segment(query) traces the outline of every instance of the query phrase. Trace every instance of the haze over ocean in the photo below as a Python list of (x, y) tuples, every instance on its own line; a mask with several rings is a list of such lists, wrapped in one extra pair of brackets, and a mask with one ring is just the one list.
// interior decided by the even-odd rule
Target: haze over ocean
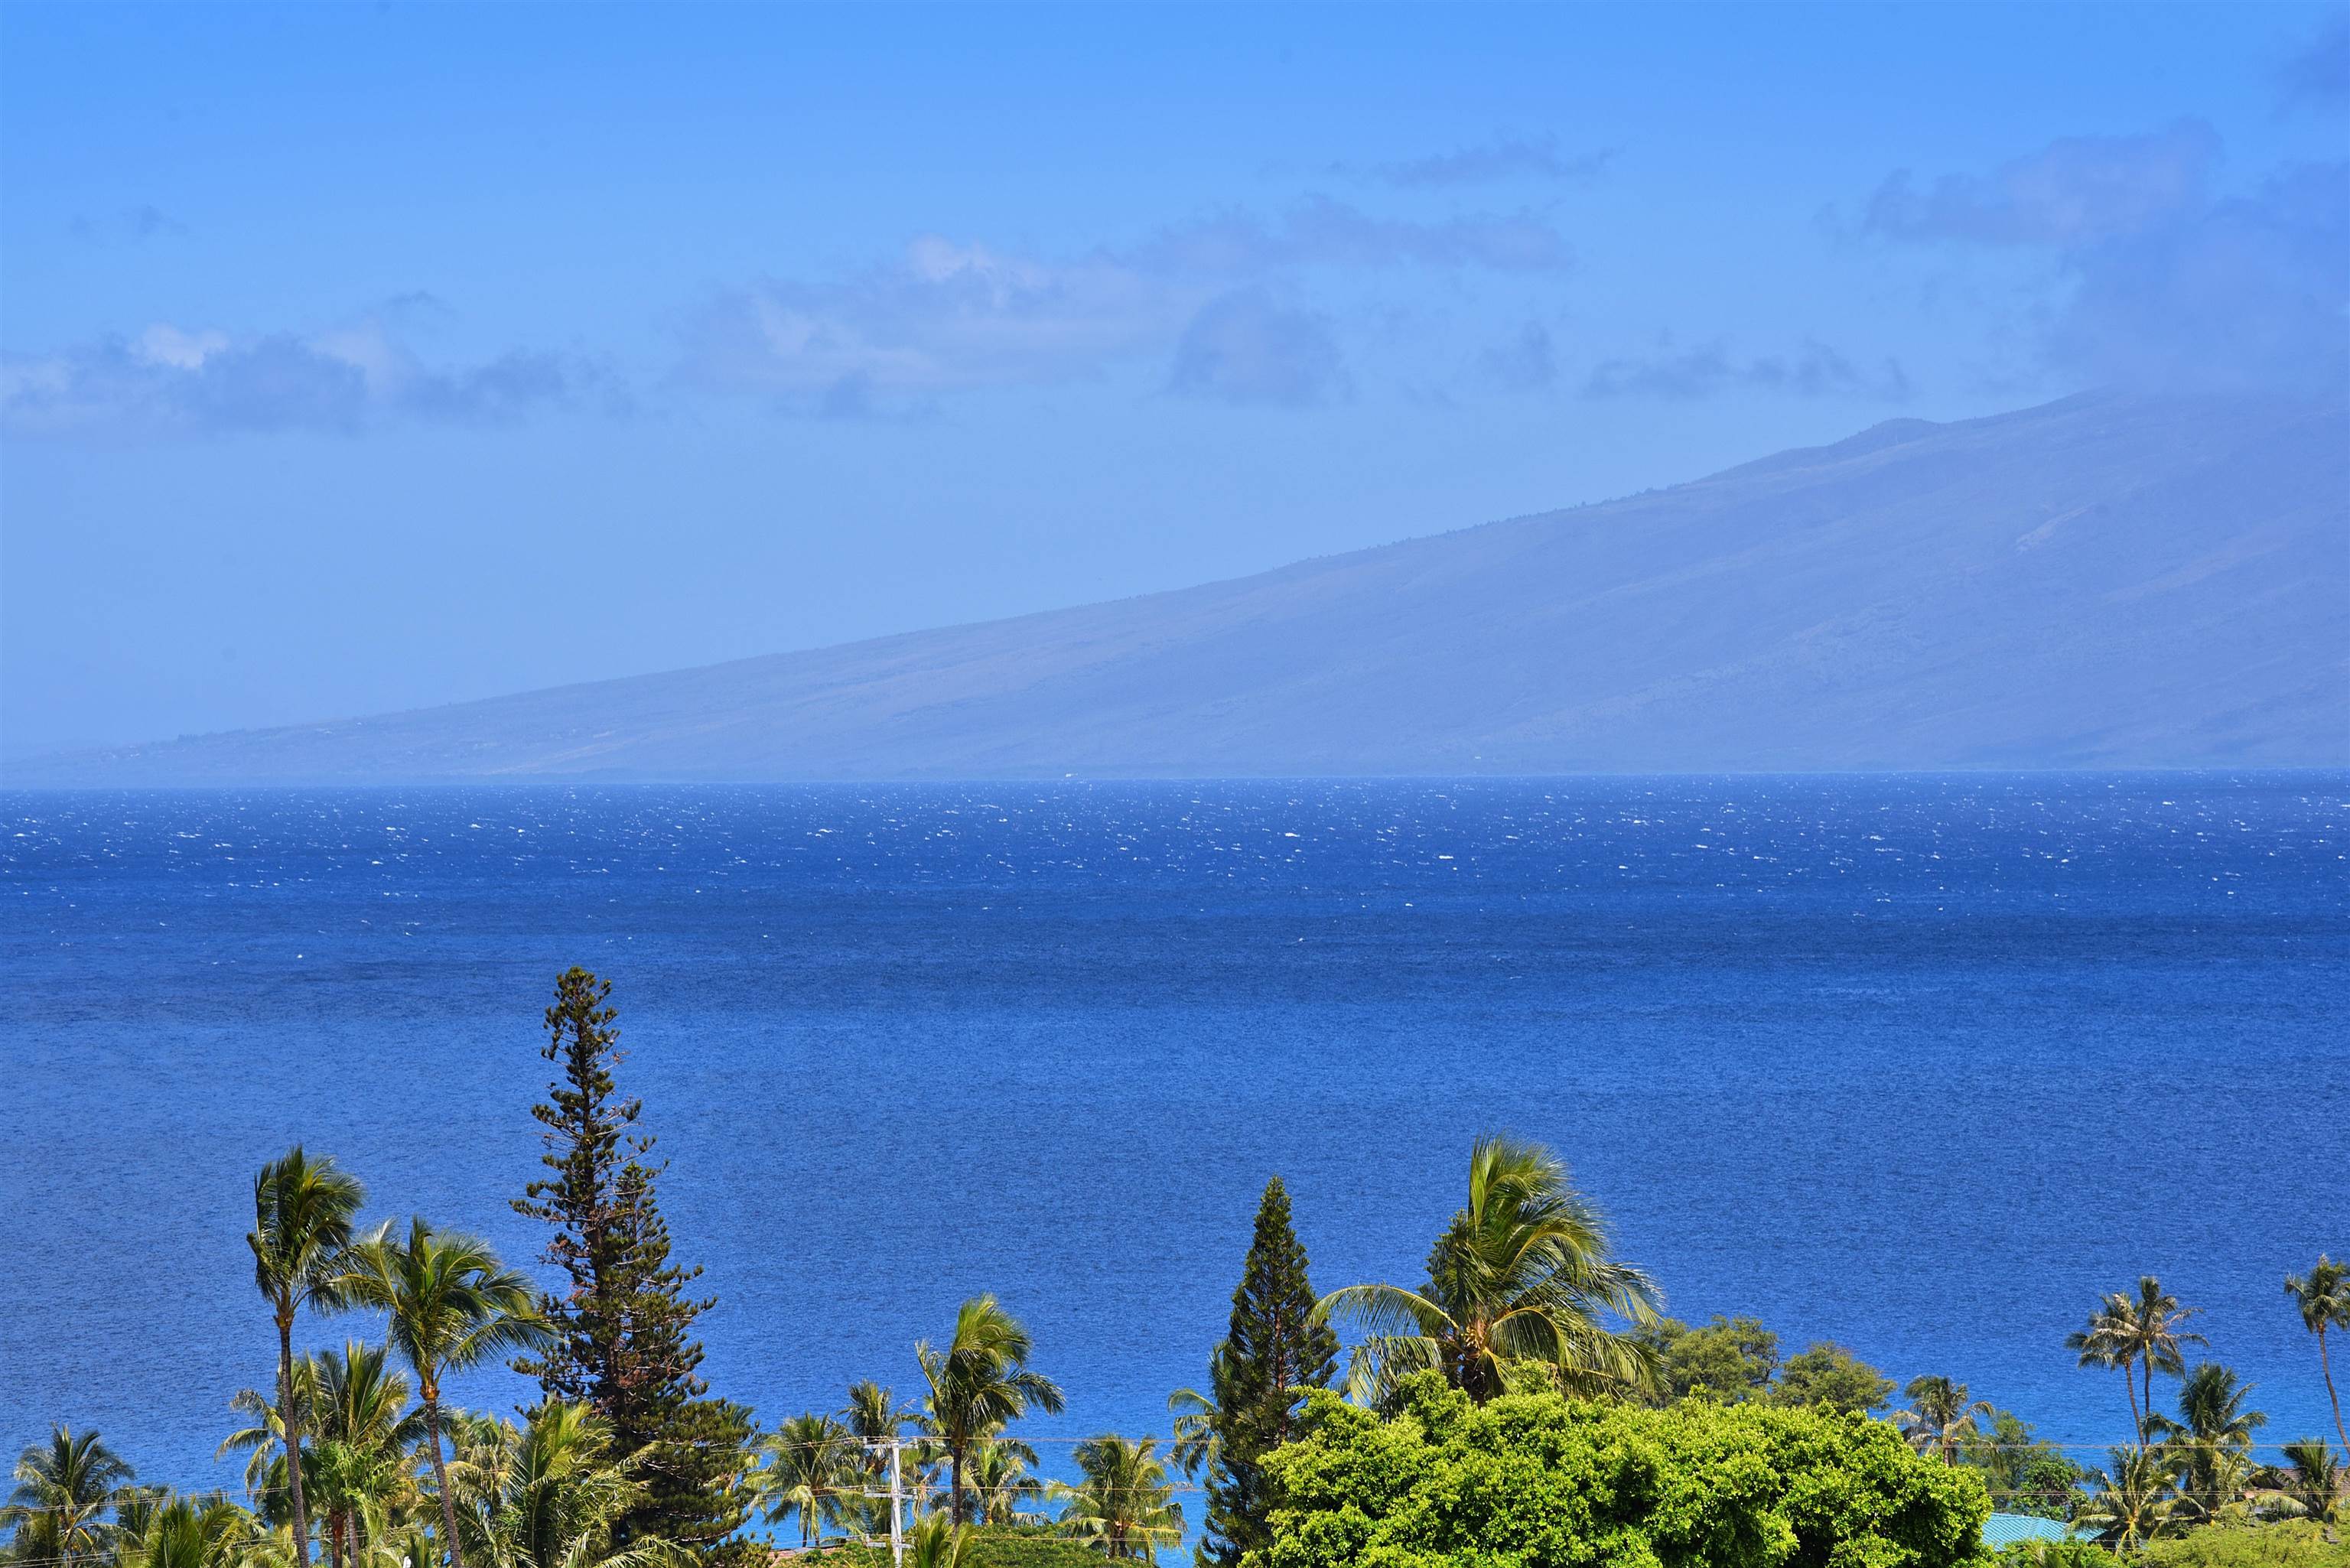
[[(2061, 1343), (2102, 1292), (2159, 1272), (2287, 1440), (2327, 1426), (2314, 1351), (2280, 1291), (2350, 1219), (2350, 776), (2333, 773), (410, 790), (0, 794), (0, 1441), (21, 1445), (58, 1419), (104, 1431), (149, 1480), (233, 1485), (236, 1467), (211, 1460), (237, 1387), (266, 1382), (273, 1342), (243, 1244), (254, 1168), (300, 1138), (368, 1180), (370, 1220), (419, 1210), (532, 1262), (542, 1238), (505, 1206), (536, 1170), (540, 1015), (558, 971), (577, 961), (615, 981), (632, 1089), (673, 1164), (662, 1192), (681, 1251), (721, 1303), (702, 1322), (712, 1385), (774, 1420), (837, 1403), (853, 1377), (914, 1385), (913, 1339), (944, 1334), (962, 1295), (993, 1289), (1027, 1322), (1070, 1407), (1035, 1434), (1164, 1431), (1167, 1390), (1202, 1380), (1265, 1176), (1285, 1177), (1319, 1289), (1373, 1277), (1416, 1284), (1428, 1242), (1460, 1199), (1469, 1139), (1504, 1127), (1555, 1145), (1685, 1318), (1755, 1314), (1793, 1350), (1832, 1337), (1898, 1376), (1946, 1372), (2064, 1441), (2118, 1441), (2128, 1423), (2116, 1377), (2075, 1369)], [(459, 1399), (515, 1404), (522, 1381), (499, 1373), (458, 1386)]]

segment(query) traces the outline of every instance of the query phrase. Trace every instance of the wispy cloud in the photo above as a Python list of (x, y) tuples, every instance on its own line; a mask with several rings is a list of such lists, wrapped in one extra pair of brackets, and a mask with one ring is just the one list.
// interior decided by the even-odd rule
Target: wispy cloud
[(1402, 268), (1541, 275), (1572, 265), (1565, 236), (1533, 215), (1460, 216), (1429, 223), (1377, 216), (1328, 198), (1308, 198), (1271, 218), (1237, 211), (1168, 226), (1130, 244), (1101, 247), (1071, 259), (1052, 259), (925, 236), (893, 262), (834, 280), (773, 279), (716, 291), (686, 317), (677, 379), (702, 389), (762, 397), (785, 412), (846, 417), (886, 414), (983, 388), (1063, 383), (1097, 378), (1118, 363), (1170, 355), (1170, 391), (1231, 401), (1295, 406), (1327, 399), (1342, 383), (1339, 349), (1329, 320), (1299, 306), (1280, 304), (1316, 272)]
[(1899, 402), (1909, 395), (1910, 383), (1899, 362), (1888, 358), (1871, 367), (1858, 364), (1828, 345), (1808, 340), (1793, 354), (1735, 358), (1720, 341), (1648, 356), (1608, 358), (1593, 368), (1582, 389), (1583, 396), (1598, 399), (1639, 398), (1690, 401), (1735, 390), (1758, 390), (1807, 397), (1831, 396)]
[(2335, 162), (2287, 166), (2236, 195), (2215, 194), (2221, 149), (2210, 129), (2190, 120), (2145, 136), (2064, 140), (1983, 175), (1945, 175), (1921, 190), (1904, 173), (1888, 180), (1869, 201), (1865, 228), (1879, 237), (1908, 244), (2036, 250), (2052, 259), (2057, 294), (2043, 314), (2031, 351), (2067, 373), (2129, 385), (2227, 389), (2342, 387), (2350, 361), (2350, 164)]
[(1138, 245), (1115, 253), (1121, 263), (1148, 272), (1244, 275), (1289, 267), (1381, 268), (1404, 265), (1536, 273), (1565, 271), (1575, 263), (1571, 244), (1550, 223), (1532, 213), (1458, 216), (1434, 221), (1382, 218), (1327, 197), (1309, 196), (1272, 221), (1241, 212), (1170, 226)]
[(1225, 294), (1203, 306), (1187, 326), (1177, 347), (1168, 389), (1172, 392), (1240, 405), (1303, 407), (1328, 401), (1346, 387), (1339, 349), (1326, 318), (1309, 310), (1282, 305), (1259, 287)]
[(928, 398), (985, 387), (1059, 382), (1098, 375), (1107, 363), (1166, 339), (1186, 306), (1170, 284), (1105, 255), (1058, 265), (930, 236), (911, 244), (899, 262), (832, 283), (774, 280), (717, 293), (688, 318), (679, 376), (706, 389), (764, 395), (787, 411), (848, 415), (875, 411), (881, 398)]
[(2288, 57), (2278, 71), (2278, 85), (2282, 104), (2287, 108), (2311, 107), (2328, 111), (2350, 110), (2350, 11), (2335, 10), (2307, 45)]
[(1587, 183), (1600, 176), (1615, 155), (1613, 148), (1572, 154), (1562, 152), (1555, 137), (1524, 138), (1505, 136), (1440, 153), (1363, 166), (1341, 164), (1332, 166), (1331, 172), (1341, 177), (1369, 180), (1399, 189), (1450, 188), (1516, 180), (1565, 183)]
[(355, 434), (381, 424), (407, 421), (455, 424), (504, 423), (546, 406), (596, 396), (610, 403), (617, 389), (602, 370), (568, 356), (518, 350), (472, 364), (428, 365), (409, 349), (383, 315), (372, 314), (333, 329), (309, 334), (274, 332), (248, 336), (157, 323), (134, 337), (112, 337), (51, 354), (0, 356), (0, 427), (18, 436), (137, 440), (262, 431), (305, 431)]
[(1478, 357), (1478, 369), (1482, 379), (1503, 390), (1523, 393), (1548, 389), (1558, 379), (1557, 358), (1551, 332), (1539, 321), (1528, 321), (1509, 340), (1487, 347)]
[(140, 204), (114, 213), (97, 216), (78, 214), (69, 220), (66, 228), (74, 238), (93, 244), (134, 243), (161, 235), (185, 234), (184, 226), (152, 204)]
[(2220, 154), (2220, 140), (2208, 125), (2191, 119), (2144, 136), (2065, 138), (2032, 155), (2007, 162), (1987, 175), (1945, 174), (1920, 189), (1908, 169), (1890, 175), (1869, 199), (1862, 223), (1866, 232), (1907, 241), (1950, 240), (1991, 244), (2077, 245), (2141, 233), (2204, 205), (2209, 177)]

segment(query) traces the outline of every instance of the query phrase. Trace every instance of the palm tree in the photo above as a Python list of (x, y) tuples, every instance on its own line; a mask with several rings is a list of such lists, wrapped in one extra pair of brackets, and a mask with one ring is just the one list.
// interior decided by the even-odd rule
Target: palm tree
[(115, 1555), (116, 1568), (243, 1568), (255, 1542), (267, 1540), (253, 1515), (223, 1497), (172, 1496), (159, 1492), (148, 1494), (126, 1512), (124, 1531)]
[(969, 1453), (967, 1469), (970, 1486), (978, 1498), (976, 1523), (993, 1525), (1020, 1523), (1019, 1505), (1042, 1500), (1046, 1494), (1045, 1485), (1031, 1473), (1037, 1461), (1035, 1452), (1028, 1444), (1003, 1437), (976, 1440)]
[(2262, 1469), (2253, 1479), (2253, 1485), (2272, 1489), (2262, 1501), (2262, 1511), (2276, 1517), (2305, 1519), (2330, 1525), (2339, 1520), (2341, 1501), (2350, 1476), (2322, 1438), (2310, 1438), (2281, 1447), (2286, 1465)]
[(336, 1282), (343, 1272), (342, 1255), (351, 1241), (353, 1220), (365, 1195), (361, 1184), (328, 1158), (309, 1158), (298, 1144), (282, 1158), (264, 1165), (254, 1186), (255, 1227), (246, 1239), (255, 1259), (255, 1286), (270, 1305), (278, 1334), (279, 1420), (286, 1450), (294, 1461), (286, 1467), (296, 1542), (303, 1568), (309, 1563), (308, 1522), (301, 1463), (302, 1421), (295, 1398), (292, 1330), (298, 1311), (306, 1305), (331, 1310), (341, 1304)]
[(461, 1461), (449, 1467), (455, 1490), (464, 1505), (463, 1528), (489, 1568), (663, 1568), (677, 1557), (670, 1543), (650, 1539), (615, 1552), (611, 1538), (614, 1520), (643, 1500), (646, 1488), (637, 1478), (638, 1456), (613, 1456), (610, 1428), (586, 1405), (549, 1399), (526, 1412), (521, 1429), (507, 1421), (471, 1416), (462, 1422)]
[(1476, 1140), (1470, 1160), (1469, 1205), (1456, 1214), (1430, 1253), (1428, 1284), (1419, 1293), (1379, 1282), (1345, 1287), (1322, 1299), (1315, 1310), (1316, 1321), (1347, 1321), (1366, 1334), (1349, 1369), (1348, 1397), (1382, 1400), (1405, 1373), (1435, 1367), (1480, 1403), (1526, 1381), (1529, 1373), (1571, 1395), (1615, 1393), (1648, 1388), (1656, 1378), (1655, 1350), (1638, 1338), (1606, 1327), (1602, 1314), (1613, 1314), (1642, 1325), (1655, 1320), (1659, 1295), (1643, 1272), (1611, 1258), (1605, 1223), (1596, 1208), (1572, 1186), (1564, 1166), (1542, 1147), (1491, 1134)]
[(2093, 1532), (2101, 1543), (2131, 1550), (2182, 1529), (2200, 1514), (2196, 1503), (2174, 1491), (2169, 1466), (2142, 1448), (2110, 1449), (2111, 1468), (2092, 1475), (2097, 1488), (2079, 1505), (2074, 1524)]
[(972, 1444), (993, 1435), (1034, 1407), (1054, 1415), (1064, 1407), (1059, 1386), (1025, 1366), (1034, 1346), (1026, 1330), (1000, 1305), (993, 1294), (981, 1294), (962, 1303), (950, 1347), (942, 1354), (919, 1341), (915, 1352), (930, 1389), (924, 1418), (926, 1428), (945, 1450), (951, 1470), (951, 1515), (956, 1524), (969, 1522), (964, 1496), (965, 1466)]
[(1969, 1386), (1941, 1376), (1922, 1376), (1912, 1380), (1904, 1390), (1911, 1407), (1898, 1416), (1912, 1445), (1921, 1452), (1932, 1449), (1947, 1463), (1954, 1461), (1960, 1440), (1979, 1433), (1975, 1417), (1994, 1417), (1995, 1410), (1988, 1401), (1969, 1401)]
[(769, 1457), (767, 1465), (754, 1475), (753, 1484), (765, 1501), (766, 1517), (771, 1524), (797, 1514), (803, 1550), (820, 1542), (823, 1527), (842, 1521), (844, 1494), (857, 1480), (855, 1438), (832, 1416), (809, 1413), (785, 1419), (763, 1445)]
[[(2184, 1331), (2178, 1326), (2201, 1309), (2181, 1307), (2176, 1299), (2164, 1293), (2156, 1276), (2142, 1276), (2136, 1297), (2121, 1292), (2106, 1294), (2085, 1328), (2068, 1336), (2066, 1345), (2079, 1353), (2080, 1365), (2119, 1368), (2123, 1372), (2141, 1452), (2150, 1445), (2148, 1422), (2152, 1416), (2151, 1376), (2157, 1369), (2174, 1376), (2183, 1371), (2183, 1345), (2205, 1343), (2200, 1335)], [(2145, 1397), (2141, 1404), (2137, 1385), (2129, 1381), (2132, 1366), (2141, 1368)]]
[(1077, 1444), (1073, 1453), (1085, 1479), (1076, 1486), (1056, 1486), (1055, 1493), (1066, 1501), (1058, 1523), (1062, 1532), (1100, 1547), (1111, 1559), (1152, 1557), (1158, 1548), (1179, 1545), (1183, 1534), (1182, 1507), (1172, 1501), (1172, 1487), (1149, 1439), (1133, 1443), (1112, 1434)]
[[(887, 1492), (889, 1480), (891, 1445), (897, 1442), (905, 1426), (920, 1418), (918, 1408), (898, 1404), (891, 1389), (868, 1379), (850, 1384), (846, 1405), (836, 1414), (853, 1447), (852, 1458), (861, 1486), (843, 1501), (843, 1512), (856, 1532), (868, 1537), (885, 1535), (889, 1532)], [(918, 1489), (927, 1469), (925, 1456), (918, 1452), (900, 1454), (901, 1480), (910, 1468)]]
[(370, 1513), (380, 1513), (383, 1504), (400, 1490), (406, 1479), (403, 1453), (373, 1446), (355, 1444), (322, 1435), (316, 1437), (305, 1459), (311, 1498), (322, 1506), (326, 1518), (328, 1557), (333, 1568), (346, 1568), (356, 1557), (355, 1541), (370, 1532), (359, 1521)]
[(2182, 1381), (2178, 1397), (2179, 1420), (2174, 1421), (2156, 1414), (2147, 1423), (2176, 1463), (2185, 1489), (2208, 1516), (2222, 1507), (2231, 1480), (2241, 1482), (2241, 1460), (2266, 1417), (2262, 1412), (2242, 1408), (2251, 1389), (2223, 1366), (2209, 1361), (2199, 1363)]
[(111, 1451), (94, 1430), (77, 1434), (60, 1423), (47, 1444), (31, 1444), (21, 1452), (14, 1470), (16, 1484), (7, 1504), (0, 1509), (0, 1528), (13, 1529), (12, 1554), (20, 1561), (37, 1562), (57, 1568), (102, 1558), (115, 1542), (119, 1529), (106, 1517), (123, 1501), (135, 1478), (131, 1467)]
[(915, 1521), (906, 1536), (906, 1568), (961, 1568), (973, 1535), (972, 1526), (953, 1522), (946, 1514), (931, 1513)]
[(2350, 1262), (2335, 1262), (2322, 1252), (2317, 1263), (2307, 1275), (2287, 1277), (2284, 1288), (2298, 1306), (2305, 1328), (2316, 1337), (2321, 1359), (2321, 1368), (2336, 1423), (2338, 1438), (2350, 1451), (2350, 1431), (2345, 1431), (2342, 1410), (2331, 1374), (2325, 1335), (2329, 1326), (2350, 1330)]
[(468, 1369), (509, 1351), (533, 1348), (544, 1343), (549, 1333), (536, 1314), (531, 1283), (524, 1275), (503, 1265), (484, 1242), (464, 1234), (433, 1231), (421, 1216), (413, 1219), (406, 1242), (394, 1239), (388, 1224), (354, 1249), (350, 1267), (337, 1284), (351, 1302), (387, 1312), (390, 1345), (415, 1374), (423, 1411), (426, 1445), (440, 1497), (450, 1561), (458, 1568), (465, 1568), (441, 1439), (440, 1380), (445, 1373)]
[(422, 1407), (410, 1407), (410, 1381), (390, 1365), (390, 1349), (349, 1339), (339, 1355), (330, 1350), (317, 1356), (317, 1391), (315, 1410), (321, 1442), (336, 1444), (339, 1451), (333, 1466), (321, 1465), (337, 1496), (328, 1519), (329, 1541), (341, 1542), (340, 1564), (354, 1563), (369, 1532), (379, 1526), (388, 1505), (413, 1493), (412, 1472), (405, 1459), (425, 1435)]
[[(275, 1503), (286, 1493), (283, 1439), (285, 1428), (282, 1405), (273, 1395), (244, 1387), (230, 1399), (230, 1408), (251, 1416), (253, 1425), (232, 1431), (215, 1449), (216, 1460), (236, 1451), (248, 1454), (243, 1480), (254, 1511), (273, 1523), (291, 1521), (290, 1505), (279, 1510)], [(293, 1366), (293, 1406), (305, 1429), (313, 1424), (318, 1371), (314, 1357), (299, 1357)]]
[[(1172, 1419), (1172, 1438), (1168, 1458), (1189, 1477), (1193, 1479), (1213, 1464), (1222, 1446), (1216, 1428), (1221, 1413), (1213, 1397), (1187, 1386), (1170, 1393), (1167, 1405)], [(1226, 1347), (1219, 1344), (1211, 1357), (1211, 1388), (1222, 1386)]]
[[(316, 1498), (320, 1477), (331, 1471), (338, 1500), (327, 1507), (326, 1535), (329, 1559), (338, 1568), (356, 1562), (373, 1515), (380, 1515), (394, 1495), (408, 1490), (409, 1475), (401, 1457), (422, 1438), (422, 1410), (409, 1407), (410, 1381), (390, 1366), (388, 1349), (348, 1339), (343, 1350), (298, 1358), (294, 1366), (294, 1407), (321, 1449), (332, 1443), (338, 1450), (330, 1460), (306, 1459), (306, 1492)], [(271, 1502), (286, 1491), (282, 1424), (277, 1408), (257, 1390), (244, 1389), (232, 1399), (232, 1407), (253, 1414), (255, 1424), (229, 1434), (216, 1453), (250, 1452), (244, 1480), (264, 1518), (276, 1521)]]

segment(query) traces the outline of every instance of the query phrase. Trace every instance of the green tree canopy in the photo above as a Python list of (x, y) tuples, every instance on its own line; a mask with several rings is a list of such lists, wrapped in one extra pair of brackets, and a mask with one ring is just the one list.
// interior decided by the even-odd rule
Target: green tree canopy
[(2250, 1528), (2217, 1527), (2193, 1530), (2182, 1537), (2151, 1543), (2135, 1562), (2137, 1568), (2350, 1568), (2350, 1544), (2328, 1539), (2325, 1531), (2309, 1523), (2287, 1523)]
[(1871, 1568), (1980, 1568), (1990, 1562), (1980, 1539), (1991, 1509), (1980, 1477), (1915, 1454), (1889, 1426), (1854, 1416), (1690, 1401), (1659, 1410), (1617, 1403), (1570, 1402), (1553, 1394), (1505, 1395), (1480, 1407), (1432, 1373), (1407, 1378), (1388, 1418), (1319, 1393), (1310, 1402), (1308, 1435), (1266, 1459), (1282, 1494), (1268, 1546), (1246, 1559), (1249, 1568), (1794, 1568), (1821, 1563)]
[(1708, 1324), (1694, 1328), (1678, 1319), (1665, 1318), (1639, 1329), (1637, 1335), (1650, 1346), (1659, 1368), (1659, 1386), (1654, 1397), (1661, 1401), (1701, 1394), (1728, 1404), (1760, 1397), (1766, 1392), (1780, 1362), (1778, 1337), (1752, 1317), (1730, 1318), (1716, 1314)]
[(1868, 1414), (1884, 1408), (1895, 1388), (1894, 1381), (1840, 1345), (1817, 1341), (1785, 1362), (1766, 1397), (1771, 1404), (1802, 1409), (1822, 1405), (1836, 1411)]
[(2056, 1445), (2037, 1438), (2033, 1427), (2010, 1411), (1993, 1409), (1987, 1425), (1960, 1438), (1958, 1461), (1982, 1472), (1997, 1511), (2061, 1520), (2069, 1518), (2074, 1503), (2074, 1492), (2084, 1473)]

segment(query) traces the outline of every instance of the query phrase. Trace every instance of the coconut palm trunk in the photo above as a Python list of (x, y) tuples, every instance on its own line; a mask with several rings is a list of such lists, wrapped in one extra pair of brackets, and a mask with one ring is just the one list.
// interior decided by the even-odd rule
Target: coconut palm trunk
[(2137, 1394), (2137, 1385), (2132, 1376), (2132, 1367), (2126, 1362), (2123, 1366), (2126, 1392), (2131, 1407), (2134, 1431), (2137, 1437), (2139, 1449), (2143, 1451), (2147, 1445), (2147, 1428)]
[(2340, 1402), (2331, 1373), (2329, 1357), (2325, 1336), (2325, 1324), (2321, 1320), (2315, 1331), (2320, 1353), (2322, 1375), (2327, 1390), (2339, 1437), (2346, 1453), (2350, 1453), (2350, 1433), (2345, 1433)]
[(294, 1387), (291, 1338), (293, 1313), (290, 1300), (280, 1303), (276, 1318), (280, 1340), (279, 1417), (284, 1437), (294, 1537), (303, 1568), (309, 1565), (309, 1532), (301, 1463), (302, 1430)]
[(424, 1411), (428, 1447), (446, 1534), (445, 1550), (452, 1568), (465, 1568), (458, 1530), (453, 1500), (448, 1480), (442, 1448), (436, 1383), (425, 1379), (422, 1383), (421, 1401)]

